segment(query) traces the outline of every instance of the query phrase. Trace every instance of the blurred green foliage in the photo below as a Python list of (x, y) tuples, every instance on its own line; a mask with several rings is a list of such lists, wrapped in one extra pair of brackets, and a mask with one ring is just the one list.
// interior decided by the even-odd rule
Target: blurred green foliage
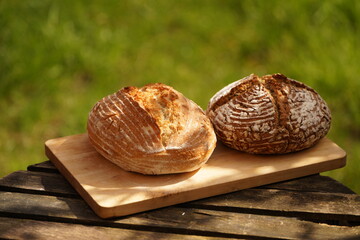
[(87, 114), (96, 101), (122, 87), (131, 85), (138, 86), (153, 82), (162, 82), (170, 85), (205, 108), (210, 97), (223, 86), (252, 73), (261, 75), (279, 72), (313, 87), (327, 102), (332, 110), (333, 122), (329, 137), (348, 152), (348, 162), (345, 168), (324, 173), (337, 179), (360, 194), (360, 186), (356, 184), (360, 176), (360, 93), (359, 67), (360, 57), (360, 1), (352, 0), (315, 1), (311, 0), (287, 1), (232, 0), (216, 1), (148, 1), (142, 0), (98, 1), (2, 0), (0, 7), (0, 177), (31, 164), (46, 160), (43, 144), (46, 139), (85, 132)]

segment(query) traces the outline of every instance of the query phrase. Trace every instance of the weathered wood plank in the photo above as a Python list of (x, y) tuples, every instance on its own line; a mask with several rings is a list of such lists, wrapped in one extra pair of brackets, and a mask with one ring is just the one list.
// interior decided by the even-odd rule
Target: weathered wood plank
[[(342, 220), (346, 219), (350, 221), (360, 221), (360, 195), (353, 194), (329, 193), (308, 192), (306, 193), (294, 191), (289, 191), (273, 189), (247, 189), (230, 194), (222, 195), (210, 198), (194, 201), (188, 204), (187, 206), (215, 209), (213, 208), (231, 211), (243, 211), (258, 210), (272, 211), (268, 214), (277, 214), (281, 213), (294, 216), (305, 217), (314, 217), (317, 219), (327, 219)], [(273, 213), (277, 211), (280, 213)]]
[(54, 196), (40, 195), (12, 192), (0, 192), (0, 212), (4, 213), (13, 214), (19, 214), (44, 216), (48, 216), (57, 217), (65, 219), (80, 219), (92, 221), (100, 220), (91, 209), (82, 199), (70, 198), (58, 197)]
[(259, 188), (275, 189), (286, 190), (296, 191), (309, 192), (318, 192), (337, 193), (354, 194), (353, 191), (337, 181), (329, 177), (316, 174), (317, 175), (313, 175), (282, 182), (276, 183), (271, 184), (258, 187)]
[[(275, 189), (266, 189), (256, 188), (254, 189), (247, 189), (230, 194), (227, 194), (183, 204), (180, 206), (224, 210), (228, 211), (230, 207), (232, 211), (242, 212), (253, 211), (270, 211), (275, 215), (295, 215), (310, 218), (319, 218), (325, 220), (338, 220), (347, 219), (353, 221), (360, 221), (360, 196), (355, 194), (341, 194), (309, 192), (286, 191)], [(41, 193), (54, 196), (71, 197), (78, 198), (79, 196), (60, 174), (55, 174), (36, 172), (18, 171), (0, 179), (0, 189), (7, 191), (14, 191), (32, 193), (43, 192)]]
[(79, 196), (74, 189), (66, 180), (63, 176), (59, 174), (39, 172), (25, 171), (18, 171), (10, 174), (0, 179), (0, 190), (7, 191), (14, 191), (32, 193), (52, 195), (56, 196), (71, 197), (79, 197)]
[(31, 165), (27, 167), (27, 170), (30, 171), (44, 172), (55, 173), (59, 173), (58, 169), (49, 161), (44, 161), (46, 162), (43, 162)]
[[(173, 208), (166, 208), (166, 215), (160, 211), (155, 211), (143, 214), (141, 218), (123, 220), (138, 220), (138, 224), (143, 224), (149, 220), (163, 226), (170, 225), (183, 226), (189, 228), (197, 228), (203, 230), (216, 231), (242, 235), (251, 237), (285, 239), (345, 239), (348, 237), (360, 236), (360, 226), (355, 227), (335, 226), (324, 224), (319, 224), (309, 221), (305, 221), (294, 218), (253, 214), (246, 214), (230, 212), (215, 211), (200, 209), (185, 209), (182, 213), (181, 209)], [(169, 215), (173, 217), (169, 221)]]
[(121, 228), (149, 230), (153, 231), (162, 232), (166, 231), (176, 233), (186, 234), (209, 235), (223, 237), (229, 236), (238, 237), (248, 236), (253, 237), (283, 238), (292, 239), (341, 239), (348, 237), (360, 236), (360, 226), (351, 227), (341, 226), (335, 226), (324, 224), (319, 224), (309, 221), (300, 220), (293, 217), (275, 216), (271, 216), (256, 214), (219, 211), (203, 209), (170, 207), (159, 210), (136, 214), (136, 215), (109, 220), (99, 219), (81, 199), (75, 199), (18, 193), (0, 192), (0, 211), (3, 216), (10, 216), (22, 218), (49, 219), (53, 221), (71, 222)]
[(89, 226), (78, 224), (74, 224), (54, 222), (12, 218), (0, 217), (0, 238), (4, 239), (37, 239), (42, 240), (55, 239), (73, 239), (80, 240), (97, 239), (101, 240), (106, 239), (143, 239), (156, 240), (163, 239), (186, 240), (199, 239), (203, 240), (226, 239), (217, 237), (189, 235), (184, 235), (169, 233), (142, 231), (127, 229), (116, 228), (96, 226)]

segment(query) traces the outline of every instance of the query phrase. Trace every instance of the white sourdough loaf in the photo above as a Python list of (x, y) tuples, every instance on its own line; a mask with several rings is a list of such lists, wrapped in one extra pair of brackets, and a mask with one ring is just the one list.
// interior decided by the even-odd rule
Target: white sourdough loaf
[(326, 135), (330, 128), (331, 120), (331, 116), (330, 111), (326, 103), (317, 92), (302, 83), (288, 78), (281, 74), (268, 75), (261, 77), (252, 74), (225, 87), (218, 92), (211, 98), (206, 113), (212, 122), (218, 138), (226, 145), (232, 148), (250, 153), (263, 154), (275, 154), (293, 152), (308, 148), (315, 144)]
[(127, 87), (98, 101), (89, 114), (87, 128), (90, 142), (101, 155), (125, 170), (146, 174), (168, 174), (193, 171), (201, 167), (208, 160), (216, 145), (216, 136), (210, 121), (200, 107), (177, 91), (166, 85), (158, 83), (144, 86), (143, 88)]

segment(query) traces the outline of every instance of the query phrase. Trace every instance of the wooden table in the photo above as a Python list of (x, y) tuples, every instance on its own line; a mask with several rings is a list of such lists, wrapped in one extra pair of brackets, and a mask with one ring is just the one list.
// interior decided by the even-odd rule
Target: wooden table
[(313, 239), (360, 239), (360, 196), (356, 194), (338, 182), (326, 176), (315, 175), (213, 197), (123, 217), (108, 219), (102, 219), (98, 217), (94, 213), (50, 162), (45, 162), (29, 166), (27, 171), (18, 171), (10, 174), (0, 180), (0, 238), (19, 239), (161, 239)]

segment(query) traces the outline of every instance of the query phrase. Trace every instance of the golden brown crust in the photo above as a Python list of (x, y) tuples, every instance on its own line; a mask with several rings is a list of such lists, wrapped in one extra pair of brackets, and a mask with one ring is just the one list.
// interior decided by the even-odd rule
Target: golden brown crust
[(221, 90), (211, 99), (207, 110), (207, 114), (213, 123), (215, 131), (219, 139), (232, 148), (251, 153), (268, 154), (286, 153), (297, 151), (311, 147), (327, 134), (330, 128), (331, 120), (330, 110), (324, 100), (314, 90), (302, 83), (288, 78), (281, 74), (268, 75), (261, 77), (252, 74), (250, 76), (233, 83)]
[(209, 158), (215, 147), (216, 137), (210, 121), (197, 105), (169, 86), (162, 84), (151, 84), (139, 89), (134, 87), (126, 87), (113, 94), (102, 99), (94, 106), (89, 115), (87, 128), (90, 142), (99, 153), (114, 163), (126, 170), (147, 174), (166, 174), (192, 171), (201, 167)]

